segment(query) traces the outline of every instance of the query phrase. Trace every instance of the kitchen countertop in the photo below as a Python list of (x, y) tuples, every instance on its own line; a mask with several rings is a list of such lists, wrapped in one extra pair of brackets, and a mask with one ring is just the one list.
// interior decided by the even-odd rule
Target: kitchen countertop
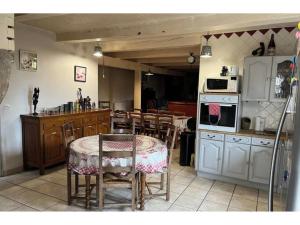
[[(216, 133), (221, 133), (231, 135), (252, 136), (250, 137), (266, 138), (275, 139), (276, 135), (276, 132), (270, 131), (262, 131), (258, 132), (254, 130), (241, 130), (238, 132), (231, 132), (221, 131), (205, 130), (203, 129), (199, 131), (202, 131)], [(285, 132), (282, 132), (281, 137), (281, 139), (287, 139), (286, 134)]]

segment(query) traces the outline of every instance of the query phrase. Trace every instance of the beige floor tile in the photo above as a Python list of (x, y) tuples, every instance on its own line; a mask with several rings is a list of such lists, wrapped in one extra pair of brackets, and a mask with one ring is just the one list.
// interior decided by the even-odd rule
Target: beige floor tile
[(25, 203), (28, 206), (35, 209), (40, 210), (45, 210), (50, 207), (60, 202), (60, 200), (52, 197), (46, 196), (39, 198), (29, 202)]
[(145, 211), (167, 211), (169, 209), (172, 204), (171, 202), (168, 202), (164, 200), (156, 199), (152, 199), (145, 202)]
[(182, 193), (187, 187), (187, 185), (180, 184), (176, 183), (172, 183), (171, 181), (171, 192), (180, 193)]
[(24, 204), (40, 198), (45, 197), (45, 195), (39, 193), (34, 191), (28, 190), (27, 190), (23, 192), (18, 192), (14, 195), (9, 195), (11, 196), (7, 197), (13, 200)]
[(58, 184), (65, 186), (67, 185), (67, 178), (66, 176), (59, 173), (50, 173), (52, 174), (45, 175), (40, 177), (39, 179), (47, 181)]
[(198, 211), (227, 211), (228, 205), (224, 204), (221, 204), (213, 202), (206, 200), (201, 204), (201, 205)]
[(223, 193), (232, 194), (234, 190), (235, 186), (234, 184), (231, 184), (223, 182), (216, 181), (213, 186), (212, 185), (211, 191)]
[(1, 181), (0, 184), (0, 192), (5, 190), (13, 186), (14, 186), (14, 185), (10, 183), (5, 181)]
[(241, 198), (248, 199), (248, 200), (257, 201), (258, 195), (258, 189), (246, 187), (237, 185), (234, 191), (234, 196)]
[[(175, 201), (181, 194), (182, 193), (170, 192), (170, 198), (169, 202), (171, 203), (175, 202)], [(156, 196), (154, 197), (153, 198), (153, 199), (157, 199), (166, 200), (166, 197), (164, 196)], [(155, 192), (158, 193), (162, 193), (162, 191), (157, 191), (159, 192)]]
[(177, 175), (172, 178), (174, 179), (171, 179), (171, 183), (176, 183), (186, 185), (188, 185), (193, 181), (194, 177), (189, 177), (181, 176), (177, 174)]
[(190, 208), (187, 208), (179, 205), (173, 204), (169, 209), (168, 211), (195, 211), (193, 212), (197, 211)]
[(186, 195), (191, 197), (201, 199), (205, 198), (206, 194), (207, 196), (208, 190), (202, 189), (198, 187), (188, 186), (182, 194), (182, 195)]
[(180, 171), (179, 172), (177, 175), (187, 177), (195, 178), (196, 176), (196, 172), (194, 168), (191, 168), (191, 170), (189, 166), (188, 168), (190, 169), (186, 169), (186, 168)]
[(65, 201), (67, 200), (67, 188), (64, 186), (48, 182), (48, 183), (37, 186), (33, 188), (32, 189), (43, 194), (50, 195), (50, 196), (58, 198)]
[(206, 190), (210, 190), (214, 182), (214, 181), (203, 178), (197, 177), (191, 182), (190, 187), (195, 187), (200, 188)]
[(23, 205), (19, 203), (10, 199), (8, 199), (4, 197), (0, 196), (0, 211), (8, 211), (18, 208), (22, 206)]
[[(257, 207), (257, 211), (268, 211), (268, 203), (262, 202), (258, 202)], [(274, 203), (273, 207), (273, 211), (286, 211), (285, 208), (285, 206), (281, 205), (275, 205)]]
[(230, 206), (229, 205), (228, 211), (237, 212), (241, 212), (254, 211), (254, 210), (243, 209), (237, 208)]
[(70, 206), (66, 203), (68, 202), (61, 201), (60, 202), (46, 209), (45, 211), (88, 211), (85, 208), (81, 207), (79, 207), (71, 205)]
[[(285, 201), (286, 200), (282, 198), (279, 194), (275, 193), (274, 192), (273, 198), (273, 202), (274, 206), (276, 206), (281, 207), (286, 205)], [(267, 203), (268, 201), (268, 193), (265, 191), (259, 190), (258, 198), (258, 202), (260, 202)]]
[(39, 211), (36, 209), (34, 209), (30, 207), (24, 205), (20, 207), (13, 210), (14, 211), (22, 212), (31, 211)]
[(12, 186), (8, 188), (4, 189), (1, 192), (0, 190), (0, 195), (5, 196), (3, 197), (7, 197), (15, 195), (16, 193), (20, 193), (25, 191), (29, 189), (24, 188), (20, 186), (15, 185), (13, 186)]
[(14, 184), (18, 184), (23, 183), (25, 182), (36, 178), (40, 176), (39, 175), (37, 171), (31, 171), (27, 172), (24, 172), (14, 175), (7, 177), (6, 181), (7, 181)]
[(183, 207), (192, 209), (196, 211), (200, 206), (203, 200), (204, 199), (200, 199), (194, 198), (190, 196), (185, 195), (181, 195), (174, 203), (176, 205), (181, 206)]
[(217, 203), (222, 204), (228, 205), (232, 196), (231, 194), (216, 192), (210, 191), (206, 197), (205, 200), (206, 200)]
[(247, 200), (249, 199), (242, 198), (235, 196), (234, 195), (230, 203), (230, 207), (235, 208), (236, 208), (249, 211), (256, 211), (257, 201)]
[(40, 185), (45, 184), (48, 182), (43, 180), (42, 180), (38, 178), (36, 179), (30, 180), (19, 184), (20, 186), (31, 189), (35, 187)]

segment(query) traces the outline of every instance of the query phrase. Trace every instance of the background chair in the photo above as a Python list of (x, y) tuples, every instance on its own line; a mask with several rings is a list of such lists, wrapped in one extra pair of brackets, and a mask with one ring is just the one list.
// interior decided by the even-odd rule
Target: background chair
[(141, 134), (143, 130), (142, 113), (136, 112), (131, 112), (129, 113), (129, 117), (130, 117), (132, 122), (132, 126), (134, 134)]
[(144, 135), (155, 137), (157, 136), (158, 132), (158, 121), (157, 114), (149, 113), (143, 113), (142, 115), (143, 131)]
[[(92, 184), (90, 183), (91, 175), (85, 175), (84, 174), (86, 183), (82, 185), (79, 184), (79, 174), (75, 171), (73, 171), (69, 165), (70, 145), (76, 138), (75, 139), (74, 128), (72, 121), (68, 123), (65, 123), (62, 127), (63, 138), (63, 142), (66, 152), (67, 174), (67, 188), (68, 202), (69, 206), (71, 204), (73, 199), (85, 199), (85, 207), (88, 208), (90, 207), (90, 201), (91, 199), (90, 194), (93, 189), (96, 185), (97, 184)], [(76, 193), (72, 194), (72, 174), (76, 175), (75, 176), (75, 192)], [(79, 191), (79, 187), (85, 187), (85, 196), (78, 196)], [(99, 196), (99, 192), (100, 191), (96, 190), (96, 195)], [(98, 205), (97, 199), (99, 198), (97, 196), (95, 199)]]
[[(119, 187), (130, 188), (132, 196), (131, 199), (131, 203), (109, 203), (112, 204), (122, 206), (131, 206), (132, 210), (136, 210), (137, 186), (137, 173), (135, 169), (136, 163), (136, 137), (131, 134), (99, 134), (99, 176), (100, 184), (99, 182), (100, 195), (99, 202), (100, 200), (99, 208), (103, 209), (104, 205), (105, 193), (105, 188), (110, 188)], [(102, 161), (103, 157), (116, 158), (131, 158), (132, 165), (125, 167), (117, 166), (103, 166)], [(132, 146), (128, 148), (131, 149), (126, 151), (122, 149), (114, 151), (103, 151), (103, 146), (104, 142), (114, 142), (123, 143), (127, 146)]]
[(135, 128), (133, 126), (132, 120), (131, 118), (123, 117), (112, 117), (111, 120), (111, 133), (114, 134), (133, 134)]
[(160, 114), (158, 116), (158, 138), (164, 141), (165, 141), (165, 139), (169, 125), (173, 125), (173, 117), (172, 115)]
[(153, 108), (149, 109), (147, 109), (147, 113), (154, 113), (154, 114), (158, 113), (158, 110)]
[[(172, 157), (174, 146), (178, 133), (178, 128), (173, 125), (169, 125), (166, 137), (165, 138), (165, 143), (168, 149), (167, 166), (161, 174), (161, 178), (159, 182), (146, 182), (146, 186), (149, 192), (149, 196), (148, 197), (152, 198), (156, 196), (166, 196), (166, 200), (169, 201), (170, 199), (170, 181)], [(167, 176), (167, 183), (166, 192), (162, 193), (152, 193), (152, 192), (149, 185), (160, 185), (160, 189), (163, 190), (164, 188), (164, 179), (165, 173)]]
[(100, 109), (109, 108), (111, 107), (111, 105), (110, 101), (100, 101), (99, 100), (98, 105)]

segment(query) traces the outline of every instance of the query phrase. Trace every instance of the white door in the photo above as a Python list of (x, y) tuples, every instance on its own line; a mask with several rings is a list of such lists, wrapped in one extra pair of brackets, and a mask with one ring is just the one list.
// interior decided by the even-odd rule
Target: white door
[(246, 57), (244, 63), (244, 73), (243, 77), (242, 96), (243, 101), (267, 101), (269, 98), (270, 80), (271, 76), (272, 62), (272, 56), (261, 56), (259, 57)]
[(223, 170), (222, 174), (225, 176), (242, 179), (247, 180), (248, 176), (249, 160), (250, 149), (250, 145), (226, 142), (225, 144), (223, 164)]
[(268, 184), (269, 182), (269, 178), (271, 165), (272, 153), (273, 149), (268, 147), (256, 146), (251, 146), (250, 160), (249, 177), (249, 181), (257, 182), (259, 183)]
[(200, 142), (199, 166), (199, 171), (208, 172), (208, 173), (217, 174), (221, 174), (222, 165), (223, 151), (223, 145), (224, 143), (220, 141), (215, 141), (211, 140), (201, 139)]
[(274, 58), (273, 56), (272, 75), (271, 79), (270, 96), (270, 101), (273, 102), (285, 102), (290, 92), (290, 80), (289, 82), (291, 71), (290, 64), (292, 63), (291, 56), (275, 56)]

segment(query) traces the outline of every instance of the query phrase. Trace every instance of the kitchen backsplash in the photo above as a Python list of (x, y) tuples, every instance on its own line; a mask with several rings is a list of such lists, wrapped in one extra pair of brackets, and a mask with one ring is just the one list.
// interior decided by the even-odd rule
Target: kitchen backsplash
[[(277, 129), (277, 128), (284, 106), (285, 103), (265, 102), (243, 102), (242, 105), (242, 117), (249, 117), (251, 120), (251, 129), (254, 129), (255, 123), (255, 117), (258, 116), (265, 118), (265, 129)], [(292, 119), (288, 116), (285, 123), (284, 130), (288, 130), (292, 129), (293, 124), (292, 123)]]

